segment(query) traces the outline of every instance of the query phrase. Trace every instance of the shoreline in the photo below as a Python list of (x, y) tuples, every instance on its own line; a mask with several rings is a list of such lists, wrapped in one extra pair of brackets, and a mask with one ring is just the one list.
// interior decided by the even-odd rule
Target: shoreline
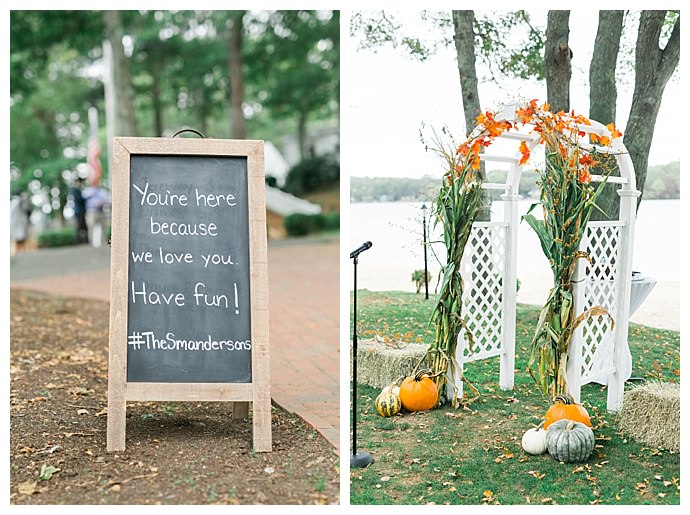
[[(660, 329), (680, 331), (680, 281), (658, 280), (656, 285), (640, 307), (629, 320), (633, 323)], [(406, 265), (388, 265), (368, 264), (358, 268), (358, 288), (373, 291), (393, 291), (416, 292), (415, 285), (410, 279), (411, 275), (410, 267)], [(523, 274), (519, 276), (521, 284), (517, 297), (517, 303), (542, 306), (548, 295), (552, 280), (550, 274)], [(431, 269), (433, 276), (429, 286), (430, 297), (434, 295), (438, 273), (438, 269)]]

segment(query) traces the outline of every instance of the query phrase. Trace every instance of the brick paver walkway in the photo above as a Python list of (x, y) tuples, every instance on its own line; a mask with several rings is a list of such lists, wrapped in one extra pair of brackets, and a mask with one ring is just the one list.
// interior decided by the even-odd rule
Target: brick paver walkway
[[(318, 430), (335, 448), (339, 449), (339, 246), (337, 241), (320, 242), (307, 240), (303, 242), (273, 243), (268, 247), (269, 269), (270, 333), (271, 355), (271, 394), (274, 401), (285, 409), (298, 415)], [(56, 293), (68, 296), (109, 301), (109, 262), (107, 249), (93, 249), (84, 246), (67, 249), (56, 249), (32, 252), (11, 257), (11, 287)]]

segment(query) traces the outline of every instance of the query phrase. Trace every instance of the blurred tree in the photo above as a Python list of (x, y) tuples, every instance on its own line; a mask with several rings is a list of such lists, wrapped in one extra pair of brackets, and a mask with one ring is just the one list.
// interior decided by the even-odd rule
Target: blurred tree
[[(11, 173), (13, 190), (30, 186), (32, 191), (41, 192), (45, 214), (62, 212), (64, 182), (84, 171), (88, 131), (86, 120), (89, 106), (104, 112), (104, 41), (109, 40), (120, 71), (115, 74), (120, 79), (119, 112), (124, 114), (126, 128), (118, 134), (135, 133), (144, 136), (170, 136), (177, 128), (192, 127), (211, 137), (246, 137), (255, 134), (262, 139), (272, 139), (293, 131), (302, 124), (334, 116), (333, 104), (337, 99), (337, 64), (330, 67), (333, 73), (309, 78), (300, 90), (310, 103), (289, 104), (289, 98), (279, 102), (282, 91), (272, 91), (287, 84), (297, 88), (301, 79), (289, 75), (300, 73), (294, 62), (316, 58), (337, 63), (337, 22), (329, 11), (314, 13), (318, 23), (305, 23), (310, 16), (268, 11), (141, 11), (12, 11), (10, 17), (10, 57)], [(329, 49), (296, 56), (290, 51), (274, 51), (276, 45), (290, 44), (297, 51), (303, 43), (292, 39), (277, 40), (275, 20), (284, 18), (293, 24), (292, 32), (312, 46), (324, 39), (324, 25), (336, 28)], [(235, 52), (232, 71), (230, 67), (231, 32)], [(228, 115), (232, 101), (235, 121), (231, 124)], [(105, 147), (106, 131), (101, 129), (101, 146)], [(270, 95), (274, 106), (263, 105)]]
[(306, 157), (306, 130), (310, 118), (328, 118), (339, 111), (339, 13), (335, 11), (275, 11), (266, 21), (266, 27), (257, 37), (258, 44), (254, 45), (247, 59), (254, 63), (258, 81), (265, 85), (258, 93), (260, 102), (277, 118), (297, 117), (297, 136), (302, 157)]
[(111, 49), (112, 69), (105, 72), (111, 75), (104, 80), (112, 80), (116, 94), (116, 110), (117, 121), (114, 135), (119, 136), (137, 136), (137, 129), (129, 61), (125, 53), (123, 42), (124, 33), (120, 11), (107, 10), (102, 12), (105, 30), (105, 38)]
[(103, 31), (102, 19), (97, 11), (30, 11), (12, 10), (10, 16), (10, 95), (25, 95), (35, 90), (36, 80), (48, 64), (51, 48), (58, 44), (65, 44), (84, 57), (101, 44)]
[(243, 34), (244, 30), (243, 19), (245, 15), (245, 11), (230, 11), (228, 18), (229, 31), (228, 60), (228, 65), (230, 80), (229, 96), (230, 110), (231, 137), (235, 139), (246, 139), (246, 129), (243, 109), (244, 95), (243, 45)]

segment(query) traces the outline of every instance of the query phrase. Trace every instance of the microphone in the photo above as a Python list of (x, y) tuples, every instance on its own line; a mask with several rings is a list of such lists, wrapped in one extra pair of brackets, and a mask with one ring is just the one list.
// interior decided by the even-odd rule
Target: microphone
[(372, 247), (372, 242), (368, 241), (364, 243), (359, 247), (350, 253), (350, 257), (351, 259), (356, 257), (361, 253), (367, 250)]

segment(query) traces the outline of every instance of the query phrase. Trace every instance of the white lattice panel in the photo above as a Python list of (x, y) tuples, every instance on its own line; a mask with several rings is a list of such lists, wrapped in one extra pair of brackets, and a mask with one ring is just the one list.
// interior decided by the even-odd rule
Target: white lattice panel
[(472, 361), (501, 354), (503, 343), (502, 327), (503, 323), (503, 303), (506, 256), (505, 243), (507, 224), (499, 222), (474, 223), (465, 251), (461, 267), (461, 271), (464, 282), (463, 299), (463, 318), (474, 339), (473, 352), (470, 352), (468, 343), (461, 330), (459, 345), (462, 349), (462, 361)]
[[(593, 263), (586, 263), (584, 283), (584, 303), (582, 312), (596, 306), (603, 306), (614, 318), (617, 298), (619, 247), (621, 227), (618, 223), (612, 223), (611, 225), (597, 224), (588, 224), (581, 249), (588, 253)], [(614, 360), (614, 335), (608, 317), (593, 317), (582, 323), (582, 350), (581, 373), (583, 384), (608, 375), (615, 369)]]

